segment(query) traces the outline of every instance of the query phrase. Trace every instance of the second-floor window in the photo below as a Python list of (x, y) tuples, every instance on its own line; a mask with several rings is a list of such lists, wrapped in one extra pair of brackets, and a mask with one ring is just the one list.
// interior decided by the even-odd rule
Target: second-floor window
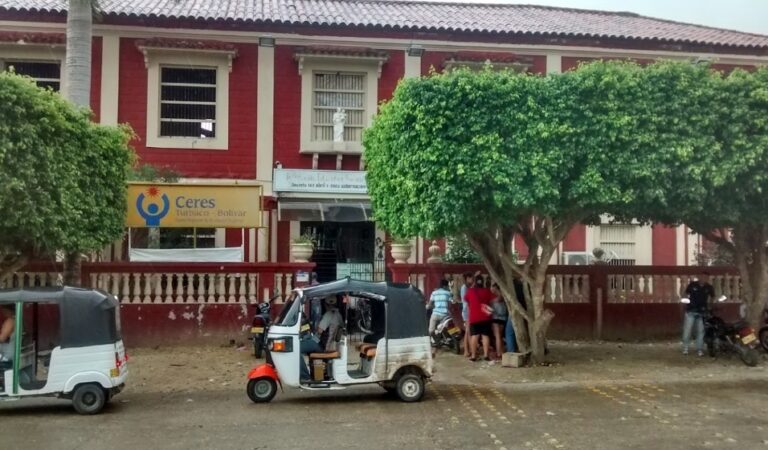
[(312, 113), (312, 141), (332, 141), (334, 137), (334, 128), (333, 117), (338, 108), (343, 109), (346, 115), (344, 126), (344, 142), (360, 142), (362, 138), (362, 131), (365, 124), (366, 110), (366, 73), (338, 72), (317, 71), (313, 72)]
[(211, 138), (216, 136), (216, 110), (217, 68), (190, 68), (168, 67), (163, 66), (161, 70), (160, 123), (159, 135), (165, 137), (188, 137)]
[(12, 70), (18, 74), (30, 77), (36, 82), (39, 87), (50, 88), (55, 91), (59, 91), (61, 87), (61, 67), (59, 62), (45, 61), (6, 60), (1, 64), (4, 70)]

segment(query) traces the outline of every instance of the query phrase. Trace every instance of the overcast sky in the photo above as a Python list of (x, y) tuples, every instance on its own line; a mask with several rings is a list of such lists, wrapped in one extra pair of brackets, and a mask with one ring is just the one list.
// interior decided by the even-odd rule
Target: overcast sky
[(534, 4), (614, 11), (629, 11), (648, 16), (718, 27), (763, 34), (768, 35), (768, 0), (523, 0), (519, 1), (511, 0), (458, 0), (456, 1), (479, 3), (507, 3)]

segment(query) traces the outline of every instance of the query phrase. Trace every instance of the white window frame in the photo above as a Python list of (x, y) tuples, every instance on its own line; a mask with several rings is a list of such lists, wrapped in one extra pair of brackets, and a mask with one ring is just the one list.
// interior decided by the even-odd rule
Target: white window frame
[(52, 47), (47, 45), (41, 45), (29, 44), (23, 45), (14, 44), (10, 45), (0, 45), (0, 71), (4, 71), (9, 63), (20, 62), (58, 63), (60, 68), (59, 93), (64, 93), (67, 85), (66, 79), (65, 62), (65, 50), (63, 46)]
[[(233, 59), (235, 55), (235, 51), (207, 51), (201, 50), (141, 48), (145, 56), (145, 64), (148, 70), (146, 146), (152, 148), (201, 149), (208, 150), (227, 150), (229, 145), (229, 76)], [(212, 138), (173, 136), (160, 136), (161, 82), (161, 68), (170, 66), (194, 69), (198, 68), (207, 69), (216, 69), (216, 136)]]
[(362, 154), (363, 148), (362, 142), (348, 142), (318, 141), (312, 140), (313, 85), (314, 73), (319, 72), (337, 72), (365, 74), (365, 105), (363, 129), (369, 127), (377, 111), (378, 97), (378, 83), (382, 65), (386, 59), (379, 57), (359, 57), (351, 56), (347, 57), (318, 55), (296, 55), (299, 62), (299, 72), (302, 78), (300, 141), (300, 153), (317, 153), (350, 154), (358, 155)]

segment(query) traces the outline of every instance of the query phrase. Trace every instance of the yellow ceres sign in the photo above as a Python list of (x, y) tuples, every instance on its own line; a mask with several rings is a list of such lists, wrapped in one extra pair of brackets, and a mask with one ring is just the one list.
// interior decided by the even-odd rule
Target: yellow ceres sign
[(128, 188), (128, 197), (126, 227), (205, 228), (254, 228), (261, 227), (261, 214), (262, 188), (258, 185), (218, 185), (139, 183), (129, 183)]

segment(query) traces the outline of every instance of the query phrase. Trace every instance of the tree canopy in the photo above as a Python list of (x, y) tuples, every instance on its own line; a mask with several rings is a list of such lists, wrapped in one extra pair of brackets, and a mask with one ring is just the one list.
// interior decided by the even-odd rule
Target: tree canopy
[[(593, 222), (603, 213), (619, 218), (662, 216), (669, 213), (667, 206), (697, 202), (704, 193), (703, 178), (719, 146), (713, 131), (720, 116), (712, 107), (719, 94), (720, 76), (705, 66), (687, 63), (661, 62), (645, 67), (627, 62), (596, 62), (562, 74), (535, 76), (485, 70), (478, 73), (462, 70), (402, 81), (391, 100), (383, 106), (364, 138), (369, 190), (376, 220), (394, 235), (431, 237), (466, 234), (508, 300), (514, 297), (513, 278), (520, 278), (531, 286), (530, 298), (523, 299), (524, 309), (515, 302), (507, 304), (527, 321), (535, 359), (543, 357), (544, 332), (553, 314), (543, 307), (544, 273), (557, 246), (574, 224)], [(529, 256), (522, 266), (515, 263), (511, 246), (515, 234), (524, 238)], [(678, 178), (692, 181), (683, 189), (679, 189)]]
[(0, 260), (3, 264), (0, 275), (4, 275), (21, 265), (29, 258), (44, 253), (51, 254), (56, 251), (77, 252), (96, 250), (120, 237), (124, 227), (126, 184), (127, 175), (135, 157), (128, 145), (131, 133), (127, 128), (101, 126), (90, 122), (90, 112), (73, 106), (55, 92), (37, 87), (32, 80), (10, 73), (0, 73), (0, 155), (0, 226)]

